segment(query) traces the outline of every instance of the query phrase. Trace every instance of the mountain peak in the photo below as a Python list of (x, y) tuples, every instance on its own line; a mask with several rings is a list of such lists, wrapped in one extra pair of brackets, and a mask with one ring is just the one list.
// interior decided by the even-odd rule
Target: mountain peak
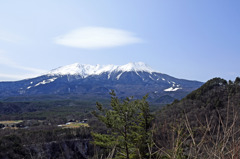
[(103, 73), (120, 72), (132, 72), (130, 71), (139, 72), (149, 72), (147, 73), (158, 72), (156, 71), (155, 71), (149, 66), (142, 62), (132, 62), (125, 65), (102, 65), (96, 64), (98, 65), (82, 64), (76, 63), (60, 67), (50, 71), (48, 74), (49, 75), (79, 75), (85, 78), (91, 75), (98, 75)]
[(148, 73), (156, 72), (158, 71), (155, 71), (149, 66), (142, 62), (134, 62), (129, 63), (125, 65), (119, 66), (119, 71), (128, 72), (132, 71), (139, 72), (137, 71), (145, 72), (150, 72)]

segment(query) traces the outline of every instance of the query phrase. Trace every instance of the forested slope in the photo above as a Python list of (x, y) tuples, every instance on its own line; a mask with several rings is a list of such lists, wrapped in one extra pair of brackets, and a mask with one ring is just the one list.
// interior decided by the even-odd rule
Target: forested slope
[[(154, 136), (156, 145), (166, 150), (172, 150), (170, 155), (176, 154), (186, 158), (190, 156), (199, 158), (213, 158), (217, 157), (222, 158), (232, 157), (240, 155), (238, 146), (240, 142), (239, 138), (240, 136), (239, 132), (240, 102), (240, 78), (236, 78), (235, 82), (225, 80), (220, 78), (214, 78), (205, 83), (203, 86), (189, 94), (185, 98), (180, 101), (176, 101), (165, 107), (159, 112), (156, 115), (154, 130)], [(176, 149), (180, 151), (172, 151)]]

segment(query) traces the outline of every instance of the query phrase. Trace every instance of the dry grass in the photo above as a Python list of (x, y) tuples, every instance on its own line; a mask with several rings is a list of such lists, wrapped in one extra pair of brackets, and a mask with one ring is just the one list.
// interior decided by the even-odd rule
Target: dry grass
[(22, 120), (13, 120), (9, 121), (0, 121), (0, 124), (17, 124), (23, 122)]
[(77, 128), (84, 127), (88, 127), (90, 126), (86, 123), (69, 123), (71, 124), (63, 125), (62, 124), (62, 128)]
[(236, 123), (239, 119), (237, 113), (234, 108), (229, 102), (226, 110), (226, 114), (222, 114), (217, 110), (218, 118), (217, 123), (213, 122), (213, 118), (205, 118), (205, 121), (201, 121), (197, 119), (195, 120), (199, 122), (200, 127), (196, 128), (192, 127), (186, 114), (180, 125), (176, 124), (169, 133), (172, 136), (168, 139), (170, 143), (170, 147), (167, 148), (163, 146), (159, 147), (156, 143), (155, 146), (157, 149), (156, 154), (158, 155), (153, 158), (162, 159), (162, 158), (167, 159), (196, 159), (200, 158), (207, 159), (240, 159), (240, 126)]

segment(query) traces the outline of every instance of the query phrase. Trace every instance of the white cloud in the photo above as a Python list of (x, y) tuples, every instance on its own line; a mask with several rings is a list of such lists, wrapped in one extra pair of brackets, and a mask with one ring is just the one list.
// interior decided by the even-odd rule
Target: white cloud
[(140, 38), (134, 36), (134, 34), (130, 32), (122, 30), (110, 28), (96, 27), (83, 27), (85, 28), (80, 28), (76, 30), (74, 30), (64, 35), (59, 36), (53, 39), (56, 44), (58, 44), (73, 47), (81, 48), (86, 49), (93, 49), (104, 48), (120, 46), (130, 44), (143, 42)]

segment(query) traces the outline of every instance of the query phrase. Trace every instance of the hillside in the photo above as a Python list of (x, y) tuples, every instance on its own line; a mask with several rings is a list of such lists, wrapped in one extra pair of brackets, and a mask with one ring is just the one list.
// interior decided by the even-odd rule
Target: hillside
[(199, 118), (204, 118), (202, 117), (208, 116), (208, 117), (213, 115), (216, 114), (216, 111), (220, 111), (222, 113), (226, 112), (227, 107), (231, 107), (233, 109), (234, 107), (235, 111), (237, 111), (240, 103), (240, 91), (239, 78), (236, 79), (235, 82), (227, 82), (226, 80), (219, 78), (215, 78), (208, 81), (202, 86), (198, 89), (189, 94), (184, 98), (180, 101), (176, 101), (170, 105), (166, 106), (160, 113), (169, 117), (165, 120), (170, 120), (182, 118), (184, 114), (186, 114), (191, 117), (196, 116)]
[(171, 104), (164, 107), (161, 111), (156, 114), (155, 127), (155, 138), (156, 144), (160, 147), (164, 147), (164, 149), (172, 149), (176, 148), (175, 142), (181, 142), (178, 148), (181, 148), (181, 155), (185, 156), (187, 152), (191, 156), (197, 156), (197, 158), (217, 158), (217, 156), (221, 158), (227, 158), (230, 156), (240, 155), (238, 153), (233, 151), (240, 142), (239, 138), (240, 136), (239, 130), (240, 102), (240, 78), (236, 78), (234, 82), (225, 80), (220, 78), (215, 78), (208, 81), (202, 86), (188, 95), (180, 101), (175, 101)]

